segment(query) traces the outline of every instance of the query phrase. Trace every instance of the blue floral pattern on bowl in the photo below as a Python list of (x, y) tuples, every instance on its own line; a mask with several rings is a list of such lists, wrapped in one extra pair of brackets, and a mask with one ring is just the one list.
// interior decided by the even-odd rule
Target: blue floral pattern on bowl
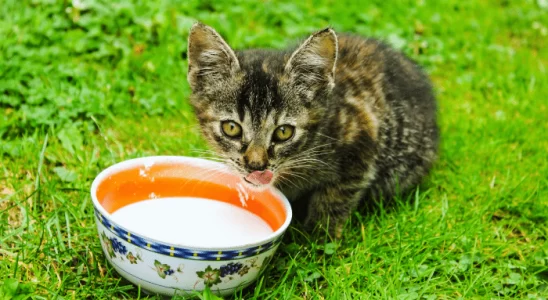
[[(184, 272), (185, 266), (182, 262), (177, 266), (155, 259), (149, 263), (143, 256), (143, 253), (141, 248), (128, 243), (127, 240), (120, 239), (113, 235), (115, 232), (103, 230), (100, 236), (104, 252), (111, 260), (114, 265), (127, 264), (133, 265), (144, 264), (148, 265), (148, 269), (153, 270), (157, 277), (163, 280), (171, 279), (179, 283), (180, 277)], [(226, 263), (216, 267), (208, 264), (205, 269), (194, 271), (195, 277), (195, 281), (194, 288), (200, 284), (211, 288), (234, 281), (242, 280), (249, 273), (255, 271), (260, 273), (272, 258), (274, 249), (270, 249), (270, 254), (266, 256), (257, 254), (256, 256), (238, 261)], [(267, 253), (263, 251), (261, 254)]]
[[(156, 242), (134, 234), (129, 232), (122, 228), (112, 223), (97, 210), (95, 210), (97, 221), (107, 228), (112, 233), (121, 239), (133, 245), (150, 251), (169, 256), (195, 260), (218, 261), (241, 259), (258, 255), (271, 249), (277, 248), (282, 239), (283, 235), (262, 245), (237, 250), (219, 251), (211, 251), (205, 250), (197, 251)], [(117, 242), (112, 242), (113, 252), (115, 247), (121, 251), (126, 251), (120, 247)]]

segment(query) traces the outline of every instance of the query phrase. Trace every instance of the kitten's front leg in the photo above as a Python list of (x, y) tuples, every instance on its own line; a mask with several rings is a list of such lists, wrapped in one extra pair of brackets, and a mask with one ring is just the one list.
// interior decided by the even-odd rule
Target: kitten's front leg
[(306, 229), (310, 231), (319, 229), (327, 231), (332, 238), (341, 239), (342, 233), (345, 223), (352, 213), (357, 207), (364, 192), (365, 188), (360, 185), (344, 185), (326, 185), (315, 191), (311, 196), (309, 203), (308, 213), (304, 224)]

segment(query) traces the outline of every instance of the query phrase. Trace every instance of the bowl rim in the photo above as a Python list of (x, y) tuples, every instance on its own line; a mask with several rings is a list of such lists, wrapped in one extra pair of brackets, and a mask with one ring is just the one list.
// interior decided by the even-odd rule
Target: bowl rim
[(172, 243), (160, 240), (150, 236), (131, 230), (114, 221), (110, 218), (111, 214), (107, 212), (97, 199), (96, 192), (99, 185), (104, 180), (110, 175), (130, 168), (135, 166), (159, 163), (167, 163), (172, 162), (176, 163), (193, 164), (198, 164), (199, 166), (214, 167), (218, 170), (224, 171), (232, 173), (227, 165), (217, 162), (197, 157), (183, 156), (158, 155), (154, 156), (145, 156), (121, 161), (111, 165), (99, 172), (92, 182), (90, 189), (91, 196), (96, 218), (105, 218), (110, 223), (130, 233), (156, 243), (181, 248), (209, 251), (214, 250), (230, 250), (255, 247), (253, 246), (263, 245), (280, 238), (287, 229), (291, 222), (292, 218), (292, 211), (290, 203), (286, 196), (276, 188), (272, 186), (268, 187), (285, 208), (286, 216), (284, 223), (276, 230), (267, 236), (250, 243), (227, 246), (198, 246), (180, 243)]

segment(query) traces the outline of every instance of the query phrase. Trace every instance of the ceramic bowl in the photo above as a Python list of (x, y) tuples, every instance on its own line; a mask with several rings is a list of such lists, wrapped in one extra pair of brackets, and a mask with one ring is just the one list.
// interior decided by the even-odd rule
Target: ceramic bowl
[[(114, 165), (101, 172), (92, 183), (91, 192), (99, 238), (106, 257), (115, 270), (122, 276), (146, 291), (167, 295), (181, 295), (203, 290), (208, 287), (216, 294), (225, 295), (250, 285), (259, 275), (272, 258), (292, 218), (292, 212), (287, 198), (274, 188), (260, 190), (250, 187), (223, 164), (198, 158), (171, 156), (154, 156), (128, 160)], [(245, 231), (253, 229), (257, 226), (245, 223), (232, 227), (232, 222), (239, 223), (242, 213), (254, 217), (268, 227), (268, 232), (249, 234)], [(223, 209), (207, 209), (198, 214), (193, 211), (200, 199)], [(150, 205), (155, 203), (164, 203), (165, 205)], [(171, 203), (154, 201), (165, 201), (170, 199)]]

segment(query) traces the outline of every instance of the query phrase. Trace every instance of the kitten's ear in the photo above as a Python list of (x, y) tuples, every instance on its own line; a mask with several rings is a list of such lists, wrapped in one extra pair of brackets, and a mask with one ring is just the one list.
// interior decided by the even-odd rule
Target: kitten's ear
[(193, 91), (197, 91), (225, 82), (240, 70), (239, 62), (234, 52), (217, 32), (212, 28), (201, 23), (196, 23), (191, 27), (188, 39), (188, 74), (187, 79)]
[(301, 82), (310, 86), (316, 86), (320, 84), (327, 84), (331, 89), (334, 84), (334, 75), (338, 51), (338, 40), (335, 32), (331, 28), (327, 28), (312, 35), (300, 45), (290, 57), (285, 66), (285, 71), (292, 82)]

